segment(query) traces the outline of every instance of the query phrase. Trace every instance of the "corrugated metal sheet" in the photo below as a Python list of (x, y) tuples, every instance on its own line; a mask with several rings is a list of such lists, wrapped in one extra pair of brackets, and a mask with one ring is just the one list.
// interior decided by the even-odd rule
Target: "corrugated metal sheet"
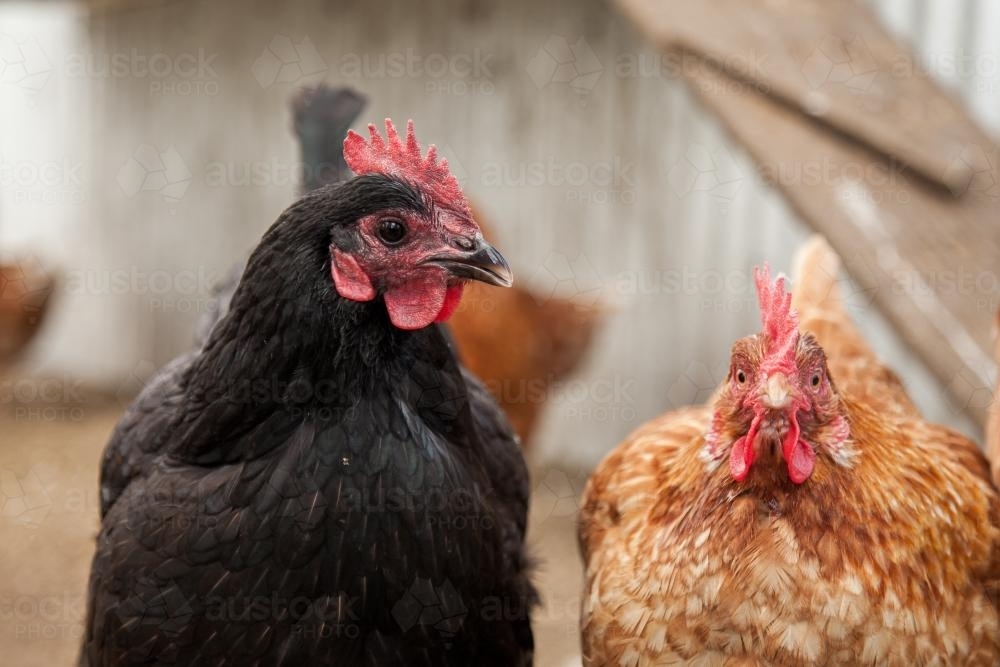
[[(295, 46), (308, 36), (321, 58), (327, 83), (355, 85), (372, 98), (366, 117), (413, 117), (421, 136), (437, 139), (464, 177), (466, 190), (492, 223), (521, 280), (547, 290), (564, 269), (572, 272), (558, 289), (602, 288), (602, 300), (614, 310), (588, 366), (573, 383), (556, 390), (541, 436), (544, 455), (590, 465), (644, 420), (676, 404), (705, 399), (734, 339), (755, 329), (757, 315), (746, 281), (750, 266), (765, 259), (784, 270), (807, 232), (775, 192), (758, 183), (753, 165), (682, 85), (675, 71), (605, 2), (404, 3), (295, 1), (283, 3), (179, 3), (79, 22), (71, 13), (66, 20), (88, 44), (69, 48), (44, 35), (55, 75), (37, 97), (38, 108), (57, 110), (78, 103), (92, 128), (82, 147), (66, 149), (86, 164), (83, 205), (54, 212), (75, 241), (61, 240), (63, 267), (92, 274), (104, 270), (220, 275), (246, 251), (294, 195), (295, 184), (276, 177), (274, 168), (294, 165), (298, 159), (288, 131), (286, 104), (295, 86), (260, 75), (252, 66), (285, 36)], [(151, 294), (85, 292), (65, 299), (66, 304), (45, 342), (52, 365), (116, 384), (144, 359), (160, 365), (187, 347), (194, 318), (208, 295), (169, 293), (158, 304)], [(997, 54), (998, 2), (888, 0), (875, 4), (885, 20), (942, 70), (948, 53)], [(93, 75), (73, 81), (61, 66), (76, 48), (86, 54), (215, 52), (216, 94), (165, 94), (150, 77)], [(970, 430), (970, 423), (948, 406), (940, 387), (905, 349), (878, 314), (858, 303), (858, 316), (877, 350), (899, 369), (928, 415)], [(142, 190), (129, 196), (115, 179), (144, 144), (161, 153), (173, 146), (191, 173), (191, 184), (177, 202)], [(488, 76), (396, 76), (377, 68), (379, 58), (409, 50), (419, 57), (489, 54)], [(996, 72), (939, 74), (994, 132), (1000, 127)], [(22, 226), (39, 216), (3, 192), (5, 219)], [(43, 134), (56, 117), (24, 111), (24, 138)], [(352, 57), (367, 58), (375, 75), (355, 79), (344, 66)], [(270, 177), (259, 187), (236, 182), (247, 167), (263, 167)], [(238, 176), (213, 185), (209, 174), (220, 165)], [(620, 177), (605, 184), (603, 167), (618, 162)], [(1, 230), (6, 238), (30, 236)], [(527, 174), (544, 174), (536, 184)]]

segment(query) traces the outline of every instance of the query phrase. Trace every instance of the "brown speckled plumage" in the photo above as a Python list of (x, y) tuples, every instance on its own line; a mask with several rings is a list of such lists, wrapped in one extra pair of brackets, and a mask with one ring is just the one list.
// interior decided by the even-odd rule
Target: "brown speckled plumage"
[[(841, 462), (819, 449), (813, 475), (801, 486), (790, 482), (781, 461), (761, 457), (744, 483), (734, 481), (728, 468), (705, 459), (705, 435), (712, 425), (713, 406), (671, 412), (643, 426), (602, 462), (587, 486), (579, 533), (587, 570), (582, 622), (584, 665), (830, 665), (994, 665), (1000, 663), (1000, 635), (996, 606), (1000, 568), (1000, 502), (985, 460), (974, 443), (956, 433), (921, 419), (896, 378), (876, 360), (843, 311), (834, 281), (836, 260), (823, 242), (814, 240), (801, 258), (796, 296), (802, 330), (813, 334), (828, 356), (828, 369), (850, 428), (853, 455)], [(809, 274), (822, 261), (826, 270)]]

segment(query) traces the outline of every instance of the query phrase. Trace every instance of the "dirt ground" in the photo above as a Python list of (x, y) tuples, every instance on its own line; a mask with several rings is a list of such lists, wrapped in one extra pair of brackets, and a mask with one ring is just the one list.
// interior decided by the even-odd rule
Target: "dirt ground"
[[(63, 408), (48, 406), (49, 412), (0, 405), (0, 632), (0, 664), (21, 667), (69, 666), (75, 664), (86, 608), (85, 590), (94, 537), (98, 528), (98, 466), (101, 451), (122, 410), (114, 398), (91, 400)], [(580, 664), (578, 631), (581, 567), (575, 540), (576, 499), (580, 477), (551, 468), (534, 471), (536, 490), (530, 530), (531, 551), (538, 563), (536, 579), (544, 601), (535, 614), (536, 664), (540, 667), (567, 667)]]

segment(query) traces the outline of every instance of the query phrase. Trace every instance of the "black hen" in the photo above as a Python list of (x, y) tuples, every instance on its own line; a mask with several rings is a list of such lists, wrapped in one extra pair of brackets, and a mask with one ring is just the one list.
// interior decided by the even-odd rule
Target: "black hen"
[(528, 578), (524, 542), (529, 479), (515, 438), (504, 417), (480, 384), (460, 367), (437, 324), (455, 310), (465, 279), (509, 286), (509, 269), (501, 256), (484, 241), (453, 178), (431, 159), (419, 161), (388, 125), (390, 142), (354, 140), (352, 168), (361, 175), (341, 185), (322, 187), (299, 200), (276, 221), (251, 256), (228, 309), (201, 349), (175, 361), (137, 399), (113, 434), (102, 464), (102, 526), (92, 567), (87, 621), (81, 664), (286, 665), (530, 665), (533, 643), (528, 614), (535, 595)]

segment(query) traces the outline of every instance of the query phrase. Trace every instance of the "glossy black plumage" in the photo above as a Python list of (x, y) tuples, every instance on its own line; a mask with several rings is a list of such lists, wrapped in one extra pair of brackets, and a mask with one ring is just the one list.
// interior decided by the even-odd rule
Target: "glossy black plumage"
[(533, 596), (523, 547), (529, 481), (519, 447), (502, 413), (477, 381), (462, 370), (438, 325), (408, 333), (392, 327), (381, 299), (359, 304), (339, 298), (330, 281), (329, 244), (350, 245), (350, 221), (382, 208), (423, 208), (422, 196), (405, 183), (369, 175), (304, 196), (275, 223), (252, 254), (225, 316), (216, 323), (203, 347), (169, 365), (128, 410), (105, 451), (101, 479), (102, 526), (93, 565), (82, 664), (314, 665), (522, 665), (531, 663), (532, 639), (528, 615)]

